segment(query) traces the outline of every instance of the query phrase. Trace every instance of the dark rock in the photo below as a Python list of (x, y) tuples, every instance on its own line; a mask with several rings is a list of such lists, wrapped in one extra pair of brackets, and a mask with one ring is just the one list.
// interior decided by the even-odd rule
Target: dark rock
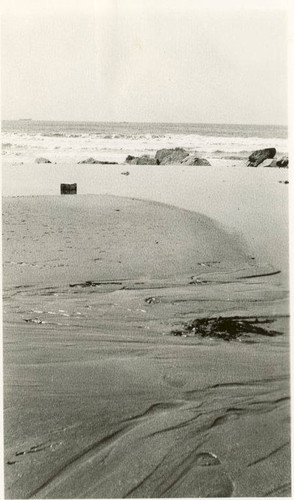
[(275, 160), (269, 159), (265, 160), (260, 164), (258, 165), (261, 167), (280, 168), (288, 168), (288, 157), (286, 156), (279, 159), (273, 159)]
[(210, 318), (196, 319), (184, 325), (184, 327), (180, 330), (171, 331), (171, 334), (177, 336), (198, 335), (201, 337), (206, 337), (220, 339), (227, 341), (239, 338), (239, 337), (248, 336), (245, 334), (256, 334), (264, 336), (272, 336), (281, 335), (281, 332), (267, 329), (256, 325), (256, 323), (269, 323), (274, 320), (266, 320), (260, 321), (256, 318), (255, 320), (238, 317), (229, 317), (225, 318), (221, 317), (215, 318)]
[(142, 156), (137, 158), (137, 160), (136, 164), (139, 165), (155, 165), (157, 164), (156, 159), (151, 157), (148, 155), (144, 155)]
[(95, 164), (96, 162), (97, 161), (93, 158), (91, 157), (87, 159), (82, 161), (78, 162), (78, 164)]
[(137, 158), (131, 155), (128, 155), (126, 158), (125, 162), (127, 163), (131, 163), (132, 161), (136, 159)]
[(172, 149), (162, 149), (157, 151), (155, 156), (155, 160), (159, 162), (158, 164), (166, 165), (167, 164), (175, 164), (180, 163), (190, 154), (182, 148), (176, 147), (178, 148)]
[(195, 155), (189, 155), (181, 161), (182, 164), (187, 165), (192, 165), (207, 166), (211, 166), (211, 165), (208, 160), (205, 159), (197, 156)]
[(285, 156), (280, 159), (276, 161), (276, 163), (277, 167), (282, 168), (288, 168), (288, 162), (289, 164), (288, 156)]
[(269, 158), (274, 158), (274, 157), (276, 153), (276, 149), (274, 148), (267, 148), (265, 149), (256, 151), (251, 154), (248, 161), (247, 166), (252, 167), (256, 167), (265, 160)]
[(207, 160), (196, 155), (189, 155), (189, 153), (182, 148), (176, 148), (174, 149), (162, 149), (156, 152), (155, 158), (148, 155), (144, 155), (140, 157), (135, 157), (131, 155), (128, 155), (125, 162), (129, 164), (142, 165), (157, 165), (177, 164), (196, 165), (211, 165)]
[(259, 167), (267, 167), (265, 168), (272, 167), (277, 167), (275, 158), (274, 160), (269, 158), (263, 161), (259, 164)]
[(117, 162), (112, 162), (101, 160), (95, 160), (95, 159), (91, 157), (87, 159), (82, 161), (78, 162), (78, 164), (112, 164), (117, 164)]
[(179, 164), (183, 163), (189, 165), (211, 165), (208, 161), (195, 155), (189, 155), (189, 153), (182, 148), (176, 148), (174, 149), (162, 149), (156, 152), (155, 158), (148, 155), (144, 155), (140, 157), (135, 157), (131, 155), (128, 155), (125, 162), (129, 164), (142, 165), (156, 165)]
[(156, 159), (148, 155), (144, 155), (139, 157), (135, 157), (130, 155), (128, 155), (125, 161), (125, 162), (129, 164), (140, 165), (155, 165), (157, 164)]
[(39, 163), (37, 164), (44, 163), (51, 163), (51, 161), (45, 158), (39, 157), (41, 158), (36, 158), (35, 161), (35, 163)]

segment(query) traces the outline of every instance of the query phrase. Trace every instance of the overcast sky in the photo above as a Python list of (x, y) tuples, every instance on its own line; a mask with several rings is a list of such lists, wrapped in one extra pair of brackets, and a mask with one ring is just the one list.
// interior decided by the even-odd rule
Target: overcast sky
[(207, 0), (203, 3), (199, 0), (49, 0), (11, 0), (5, 2), (2, 17), (2, 119), (29, 118), (51, 120), (188, 122), (287, 124), (287, 16), (283, 0)]

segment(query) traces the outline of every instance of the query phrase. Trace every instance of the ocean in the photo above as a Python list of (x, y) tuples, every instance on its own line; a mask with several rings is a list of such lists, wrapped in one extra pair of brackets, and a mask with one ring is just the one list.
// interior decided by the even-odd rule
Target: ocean
[(52, 162), (60, 163), (77, 162), (93, 156), (97, 160), (113, 161), (123, 163), (127, 155), (140, 155), (145, 154), (154, 155), (156, 151), (162, 148), (169, 148), (182, 147), (191, 152), (195, 152), (214, 163), (218, 160), (239, 161), (245, 161), (253, 150), (269, 147), (276, 147), (279, 156), (287, 153), (287, 126), (258, 125), (167, 123), (123, 123), (37, 121), (29, 120), (2, 121), (2, 156), (5, 163), (30, 163), (38, 157), (46, 157)]

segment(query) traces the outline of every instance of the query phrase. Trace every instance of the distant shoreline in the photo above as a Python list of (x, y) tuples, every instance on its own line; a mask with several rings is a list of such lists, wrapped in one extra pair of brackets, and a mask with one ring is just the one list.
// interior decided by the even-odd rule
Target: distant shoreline
[(39, 119), (25, 118), (17, 118), (15, 119), (2, 119), (2, 123), (9, 122), (27, 121), (31, 121), (41, 123), (86, 123), (109, 124), (113, 125), (118, 124), (146, 125), (205, 125), (231, 126), (258, 127), (271, 127), (288, 128), (289, 124), (261, 123), (243, 123), (235, 122), (237, 123), (225, 122), (156, 122), (150, 121), (146, 122), (128, 121), (92, 120), (62, 120), (58, 119), (54, 120)]

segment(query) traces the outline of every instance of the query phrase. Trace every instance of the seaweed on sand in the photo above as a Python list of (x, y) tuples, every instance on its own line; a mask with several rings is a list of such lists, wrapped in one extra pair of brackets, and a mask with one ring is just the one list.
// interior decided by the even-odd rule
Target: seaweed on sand
[(267, 329), (261, 326), (257, 326), (257, 324), (264, 323), (270, 323), (275, 320), (270, 319), (262, 320), (249, 318), (245, 319), (237, 316), (235, 317), (220, 317), (214, 318), (206, 318), (196, 319), (185, 324), (181, 330), (172, 330), (170, 334), (177, 336), (198, 335), (202, 337), (207, 337), (221, 339), (226, 341), (230, 341), (246, 335), (247, 334), (254, 334), (273, 337), (271, 336), (281, 335), (281, 332)]

